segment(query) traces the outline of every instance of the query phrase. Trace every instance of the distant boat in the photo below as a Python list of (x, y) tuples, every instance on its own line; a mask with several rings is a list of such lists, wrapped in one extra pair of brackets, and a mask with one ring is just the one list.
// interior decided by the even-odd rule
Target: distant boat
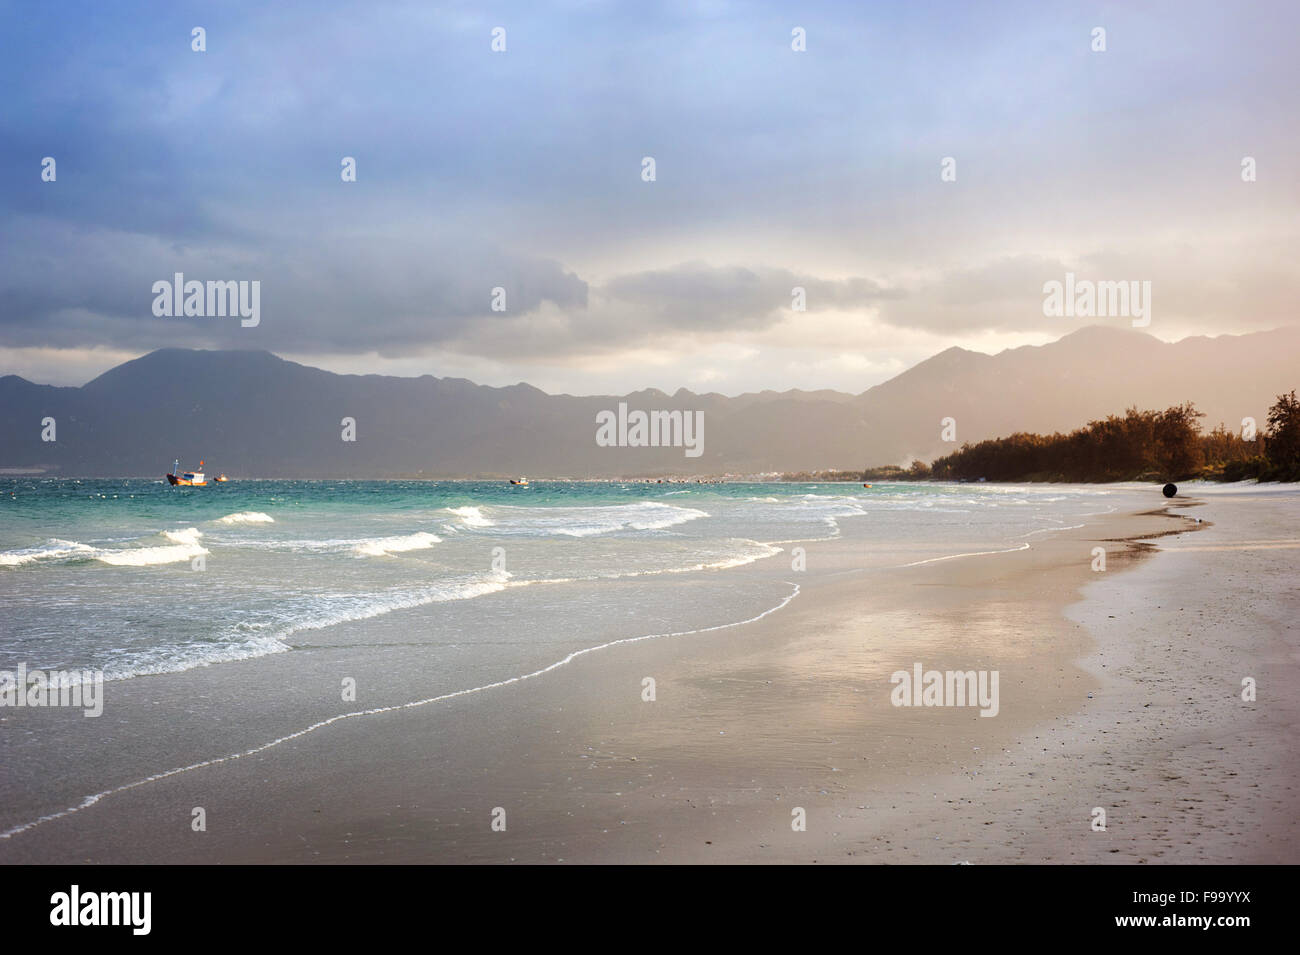
[(864, 483), (863, 486), (864, 488), (868, 488), (868, 489), (872, 487), (872, 484), (868, 483)]
[(201, 461), (199, 466), (200, 470), (182, 472), (179, 468), (179, 460), (177, 459), (174, 464), (172, 472), (166, 475), (169, 484), (175, 486), (206, 486), (207, 482), (205, 475), (202, 470), (203, 462)]
[(229, 481), (228, 477), (223, 473), (218, 475), (214, 480), (218, 483), (225, 483)]
[(527, 477), (521, 477), (517, 479), (510, 479), (509, 483), (514, 486), (528, 486), (529, 483)]

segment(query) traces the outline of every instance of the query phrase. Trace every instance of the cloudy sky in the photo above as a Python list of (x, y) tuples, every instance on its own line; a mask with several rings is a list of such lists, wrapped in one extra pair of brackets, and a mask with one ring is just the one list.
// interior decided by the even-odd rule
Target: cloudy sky
[[(497, 385), (524, 380), (550, 391), (837, 389), (858, 392), (953, 344), (985, 351), (1049, 341), (1087, 323), (1130, 325), (1129, 319), (1047, 318), (1042, 285), (1071, 271), (1082, 278), (1152, 282), (1152, 333), (1167, 340), (1296, 325), (1300, 250), (1299, 4), (1291, 3), (798, 2), (251, 3), (6, 4), (1, 8), (0, 372), (76, 385), (119, 362), (163, 346), (264, 349), (337, 371), (449, 375)], [(197, 280), (260, 280), (261, 324), (244, 329), (236, 318), (156, 318), (152, 285), (178, 272)], [(342, 157), (356, 158), (357, 182), (341, 181)], [(1258, 180), (1243, 183), (1242, 158), (1253, 157)], [(193, 27), (206, 30), (206, 52), (191, 50)], [(506, 289), (506, 311), (491, 310), (493, 288)], [(792, 309), (793, 287), (806, 288), (806, 311)], [(43, 158), (55, 158), (56, 181), (42, 181)], [(941, 180), (943, 158), (955, 159), (956, 181)], [(1105, 52), (1093, 52), (1093, 28), (1105, 28)], [(505, 29), (505, 52), (492, 51), (495, 27)], [(643, 157), (654, 157), (655, 181), (643, 180)], [(791, 49), (796, 27), (806, 34), (806, 52)]]

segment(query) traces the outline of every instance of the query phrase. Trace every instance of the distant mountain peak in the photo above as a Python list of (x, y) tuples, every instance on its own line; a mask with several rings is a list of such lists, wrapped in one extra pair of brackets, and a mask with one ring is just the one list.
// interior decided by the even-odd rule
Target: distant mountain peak
[[(1006, 349), (994, 355), (952, 346), (858, 396), (829, 391), (765, 391), (732, 397), (648, 388), (627, 395), (553, 396), (525, 383), (499, 388), (451, 378), (337, 374), (257, 350), (160, 349), (111, 369), (80, 389), (35, 385), (16, 376), (0, 378), (6, 414), (0, 416), (0, 467), (34, 467), (74, 476), (155, 474), (176, 458), (208, 461), (234, 477), (390, 477), (413, 473), (435, 478), (482, 475), (599, 476), (742, 473), (864, 467), (938, 457), (953, 448), (942, 436), (941, 422), (954, 418), (961, 443), (1022, 432), (1067, 431), (1132, 406), (1157, 410), (1192, 399), (1211, 421), (1263, 420), (1275, 396), (1300, 386), (1295, 364), (1300, 328), (1169, 342), (1127, 327), (1087, 326), (1046, 345)], [(608, 447), (595, 442), (595, 415), (624, 401), (635, 410), (680, 408), (708, 414), (704, 455), (688, 459), (677, 445)], [(43, 442), (35, 424), (48, 415), (58, 419), (59, 442)], [(339, 440), (344, 419), (355, 420), (357, 440)]]

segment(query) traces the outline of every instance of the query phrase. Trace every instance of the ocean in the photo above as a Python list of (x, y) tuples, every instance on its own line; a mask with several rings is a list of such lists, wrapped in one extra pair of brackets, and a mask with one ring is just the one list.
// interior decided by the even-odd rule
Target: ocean
[(563, 653), (617, 639), (722, 626), (768, 612), (797, 591), (802, 543), (839, 537), (852, 525), (861, 544), (861, 567), (894, 566), (1025, 547), (1034, 535), (1078, 523), (1075, 518), (1115, 509), (1103, 487), (889, 484), (866, 488), (853, 484), (536, 482), (523, 488), (499, 482), (241, 481), (201, 488), (177, 488), (149, 479), (9, 479), (0, 480), (0, 671), (20, 665), (47, 670), (102, 670), (106, 681), (128, 680), (280, 655), (325, 644), (379, 654), (400, 647), (395, 666), (427, 668), (445, 689), (506, 676)]

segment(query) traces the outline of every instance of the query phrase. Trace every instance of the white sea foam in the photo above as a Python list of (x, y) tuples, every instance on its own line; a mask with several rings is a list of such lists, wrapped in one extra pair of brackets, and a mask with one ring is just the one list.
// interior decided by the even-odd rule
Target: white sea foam
[[(104, 669), (104, 679), (109, 682), (137, 677), (181, 672), (211, 665), (258, 658), (271, 654), (286, 652), (292, 648), (269, 633), (263, 635), (243, 636), (239, 639), (215, 643), (206, 641), (189, 644), (166, 644), (144, 650), (138, 649), (132, 651), (129, 661), (122, 663), (109, 662)], [(252, 632), (253, 628), (240, 628), (246, 632)]]
[(628, 530), (661, 530), (710, 516), (701, 510), (656, 502), (640, 502), (636, 504), (601, 507), (556, 508), (543, 509), (546, 515), (536, 522), (553, 533), (573, 537), (588, 537)]
[(198, 543), (198, 539), (203, 534), (196, 528), (189, 528), (171, 531), (164, 531), (163, 536), (174, 543), (179, 544), (190, 545)]
[(478, 507), (449, 508), (448, 512), (456, 515), (461, 525), (474, 529), (494, 528), (494, 533), (507, 535), (589, 537), (631, 530), (640, 531), (661, 530), (711, 515), (701, 510), (659, 502), (643, 501), (631, 504), (567, 507), (560, 506), (526, 507), (502, 505), (490, 508), (490, 515)]
[(217, 519), (218, 523), (229, 525), (250, 524), (265, 524), (274, 523), (273, 517), (261, 512), (245, 511), (230, 514)]
[[(633, 529), (644, 530), (662, 529), (709, 516), (707, 512), (692, 508), (686, 508), (670, 505), (660, 505), (653, 502), (643, 502), (642, 507), (656, 509), (650, 515), (631, 521), (629, 525)], [(667, 512), (660, 509), (667, 508)]]
[(501, 591), (508, 586), (508, 575), (488, 575), (473, 578), (445, 581), (428, 587), (406, 588), (367, 594), (325, 594), (312, 599), (310, 611), (299, 615), (296, 619), (275, 625), (275, 638), (282, 640), (298, 632), (322, 629), (345, 623), (374, 618), (391, 612), (444, 602), (470, 599)]
[(487, 518), (479, 507), (466, 506), (468, 507), (449, 508), (445, 510), (455, 515), (468, 527), (479, 528), (494, 526), (495, 522)]
[(165, 532), (160, 535), (173, 543), (165, 545), (143, 547), (101, 548), (74, 541), (52, 539), (39, 546), (0, 553), (0, 566), (17, 566), (37, 562), (56, 562), (67, 559), (91, 559), (115, 566), (150, 566), (184, 561), (210, 552), (198, 543), (199, 530), (192, 528)]
[(180, 543), (162, 546), (95, 550), (93, 556), (95, 560), (115, 566), (151, 566), (186, 561), (200, 555), (209, 554), (208, 550), (198, 543)]
[(359, 556), (387, 556), (392, 554), (427, 548), (441, 542), (441, 538), (427, 532), (417, 532), (409, 535), (369, 539), (356, 544), (353, 551)]
[(0, 552), (0, 566), (14, 567), (39, 561), (45, 561), (80, 556), (93, 556), (96, 552), (95, 548), (79, 542), (53, 538), (37, 546)]

